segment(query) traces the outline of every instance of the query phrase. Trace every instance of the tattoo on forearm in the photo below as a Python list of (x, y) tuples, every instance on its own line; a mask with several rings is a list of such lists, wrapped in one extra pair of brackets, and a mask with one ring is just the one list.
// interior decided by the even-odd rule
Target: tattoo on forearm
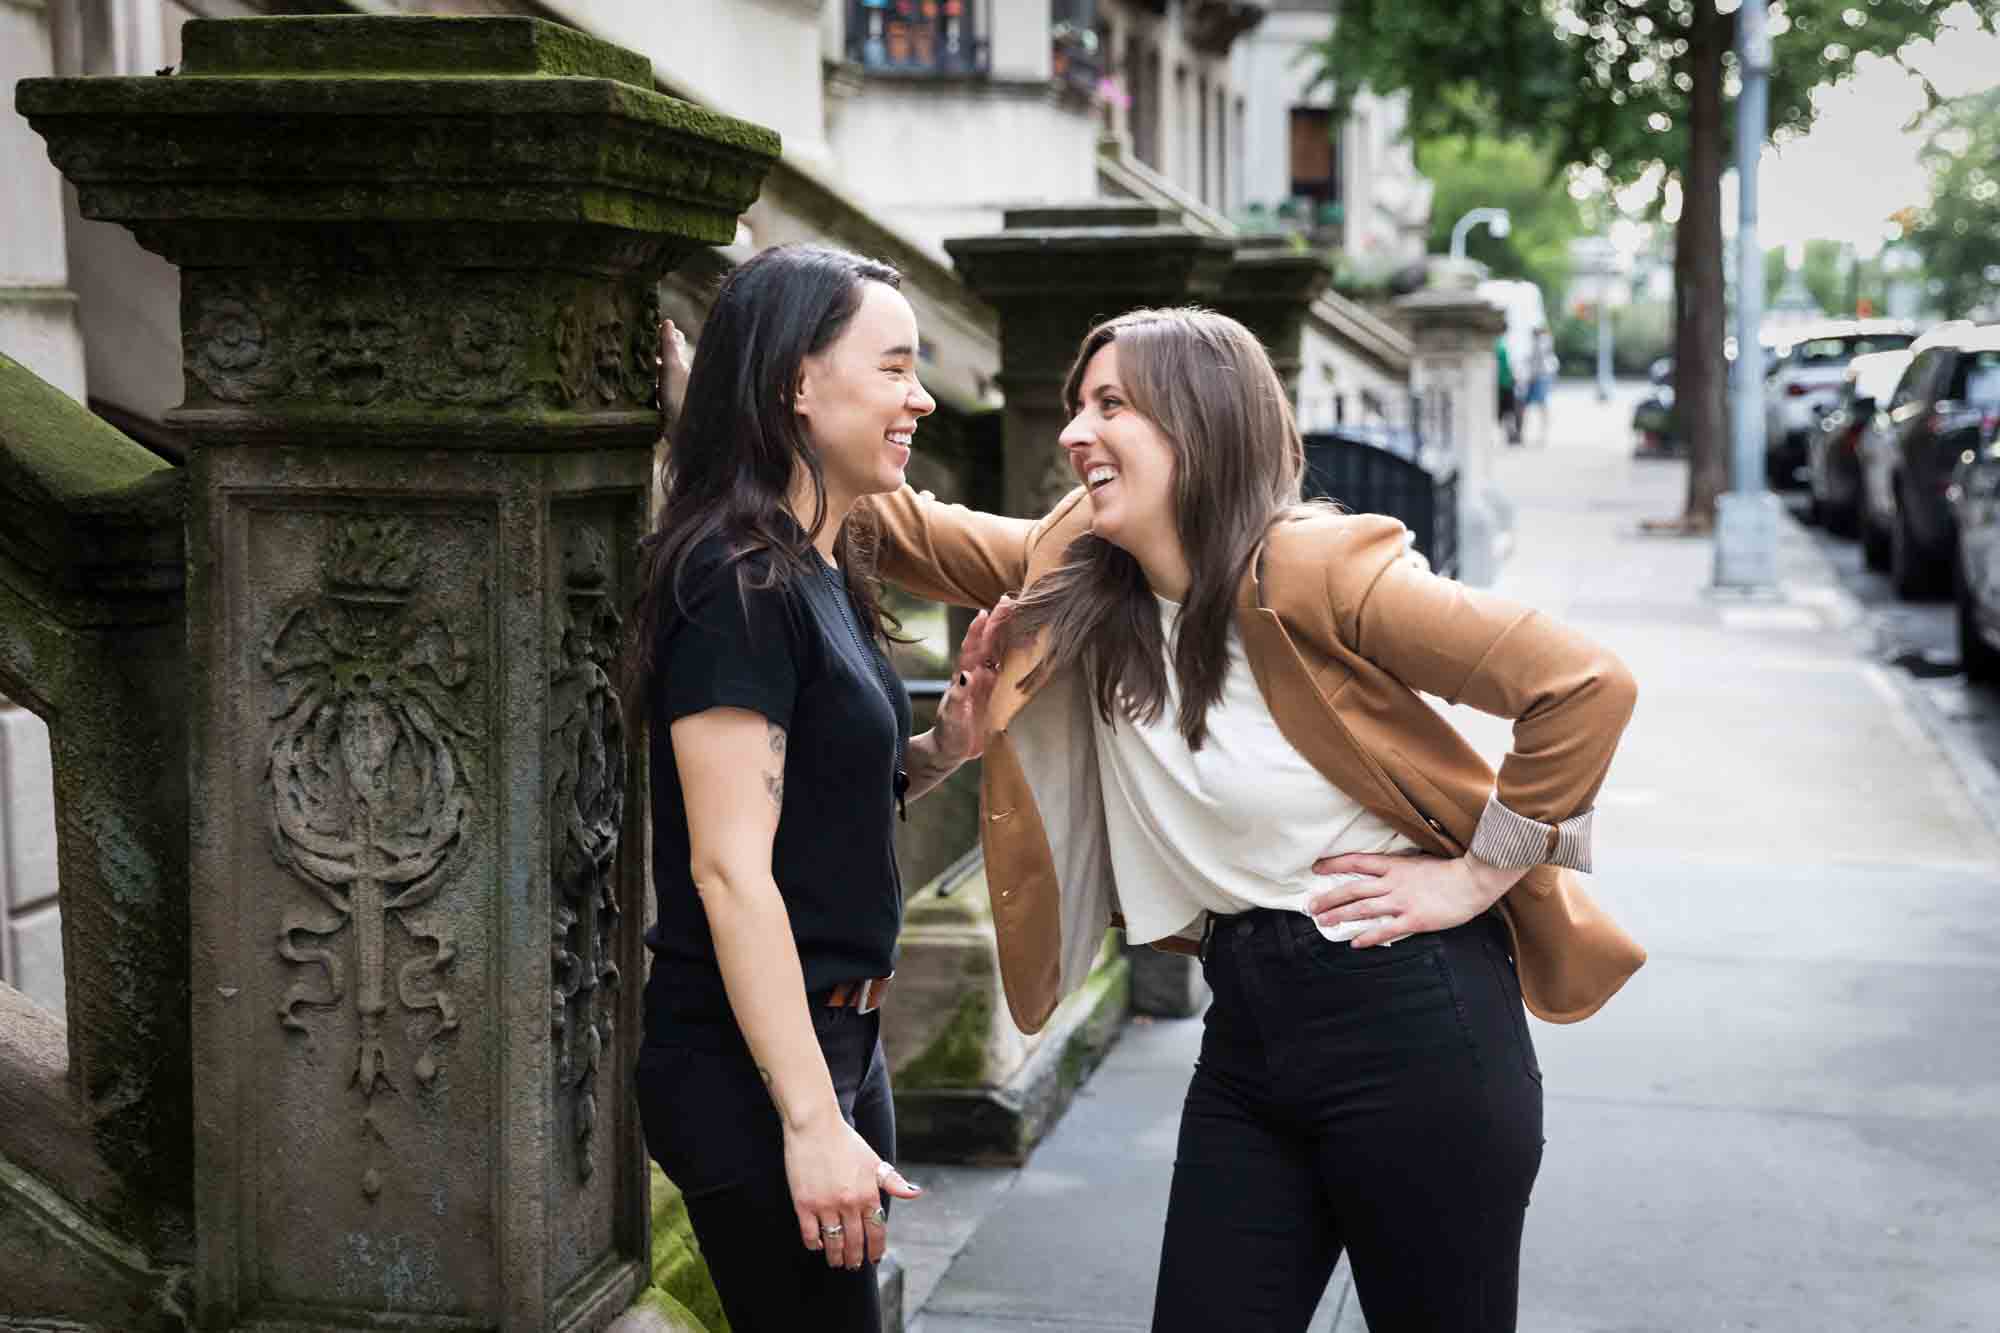
[(770, 753), (776, 759), (778, 767), (773, 771), (767, 771), (764, 776), (767, 793), (776, 809), (782, 813), (785, 782), (784, 777), (784, 759), (787, 743), (787, 735), (784, 729), (774, 724), (769, 724), (767, 732), (767, 741)]

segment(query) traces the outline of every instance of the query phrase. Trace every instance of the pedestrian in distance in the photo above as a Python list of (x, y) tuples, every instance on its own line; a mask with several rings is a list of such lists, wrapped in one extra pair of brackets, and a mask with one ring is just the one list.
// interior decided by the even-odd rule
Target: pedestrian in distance
[[(1183, 1110), (1152, 1319), (1160, 1331), (1303, 1331), (1344, 1249), (1369, 1326), (1399, 1333), (1498, 1333), (1515, 1328), (1521, 1233), (1543, 1149), (1541, 1079), (1522, 1003), (1547, 1020), (1574, 1021), (1595, 1012), (1643, 961), (1643, 951), (1595, 906), (1576, 876), (1590, 865), (1592, 806), (1636, 697), (1633, 679), (1613, 654), (1529, 609), (1430, 574), (1396, 520), (1299, 502), (1304, 451), (1284, 389), (1263, 348), (1239, 323), (1203, 309), (1135, 310), (1089, 332), (1063, 389), (1070, 420), (1059, 441), (1078, 486), (1041, 519), (1003, 518), (941, 503), (907, 488), (870, 497), (882, 577), (924, 597), (996, 611), (1000, 675), (985, 717), (981, 831), (1006, 995), (1017, 1027), (1033, 1033), (1089, 974), (1108, 925), (1120, 920), (1130, 941), (1199, 955), (1213, 997)], [(1422, 695), (1514, 719), (1512, 750), (1496, 775)]]
[(1497, 420), (1507, 444), (1520, 444), (1521, 412), (1516, 375), (1507, 341), (1503, 335), (1495, 340), (1497, 399)]
[[(1512, 442), (1520, 443), (1522, 438), (1532, 433), (1538, 447), (1548, 447), (1550, 432), (1550, 396), (1558, 366), (1552, 335), (1546, 327), (1537, 325), (1532, 336), (1528, 386), (1521, 414), (1523, 418), (1519, 432)], [(1538, 408), (1536, 427), (1531, 433), (1526, 420), (1527, 412)]]
[(895, 270), (832, 249), (781, 246), (737, 267), (721, 287), (691, 367), (678, 329), (662, 327), (663, 404), (680, 404), (665, 456), (663, 506), (643, 549), (625, 692), (649, 721), (656, 920), (636, 1088), (647, 1149), (684, 1193), (695, 1235), (734, 1329), (872, 1333), (881, 1326), (875, 1269), (888, 1241), (888, 1201), (920, 1194), (895, 1168), (895, 1129), (877, 1007), (892, 971), (903, 900), (893, 852), (894, 813), (978, 752), (978, 719), (994, 681), (985, 618), (975, 622), (932, 731), (911, 738), (909, 702), (883, 651), (892, 623), (879, 602), (859, 501), (902, 486), (916, 426), (936, 405), (917, 380), (917, 326)]

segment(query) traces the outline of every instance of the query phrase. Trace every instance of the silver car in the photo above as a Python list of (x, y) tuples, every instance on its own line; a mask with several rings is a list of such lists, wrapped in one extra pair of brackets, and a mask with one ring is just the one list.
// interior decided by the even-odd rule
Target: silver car
[(1868, 320), (1823, 324), (1789, 332), (1773, 347), (1766, 373), (1765, 394), (1767, 473), (1773, 489), (1790, 488), (1804, 479), (1809, 439), (1822, 417), (1833, 411), (1839, 403), (1846, 369), (1855, 357), (1872, 353), (1905, 349), (1915, 340), (1916, 329), (1906, 321)]

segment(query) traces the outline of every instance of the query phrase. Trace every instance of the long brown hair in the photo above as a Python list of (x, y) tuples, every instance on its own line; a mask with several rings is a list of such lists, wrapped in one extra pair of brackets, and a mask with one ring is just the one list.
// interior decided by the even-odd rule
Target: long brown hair
[[(659, 634), (683, 612), (681, 582), (690, 554), (710, 536), (722, 534), (742, 593), (810, 575), (819, 559), (810, 542), (828, 518), (823, 467), (792, 407), (804, 359), (823, 352), (842, 334), (860, 306), (865, 282), (900, 288), (901, 275), (890, 266), (829, 247), (798, 244), (767, 249), (733, 270), (720, 287), (705, 326), (663, 465), (666, 492), (652, 531), (641, 543), (639, 591), (621, 674), (625, 698), (644, 710), (653, 680)], [(896, 620), (882, 607), (875, 572), (873, 519), (858, 509), (840, 531), (834, 551), (865, 631), (893, 640)], [(809, 480), (815, 502), (801, 529), (786, 507), (792, 479), (801, 470)]]
[[(1136, 310), (1100, 324), (1086, 336), (1064, 385), (1065, 407), (1075, 414), (1087, 365), (1100, 350), (1115, 342), (1126, 403), (1162, 432), (1174, 455), (1174, 520), (1193, 577), (1177, 619), (1172, 668), (1179, 695), (1176, 726), (1194, 751), (1204, 744), (1207, 714), (1221, 696), (1228, 664), (1227, 639), (1240, 580), (1270, 525), (1300, 502), (1304, 450), (1284, 386), (1260, 342), (1237, 320), (1199, 307)], [(1048, 630), (1047, 652), (1032, 681), (1072, 666), (1083, 668), (1101, 718), (1157, 722), (1167, 702), (1166, 653), (1158, 605), (1136, 558), (1108, 541), (1088, 533), (1072, 542), (1061, 565), (1034, 585), (1019, 603), (1014, 632), (1023, 635)]]

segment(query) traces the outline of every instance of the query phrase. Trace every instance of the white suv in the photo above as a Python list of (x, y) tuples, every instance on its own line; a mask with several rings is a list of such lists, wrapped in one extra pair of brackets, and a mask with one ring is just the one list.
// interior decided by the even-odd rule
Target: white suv
[(1838, 406), (1845, 369), (1856, 355), (1906, 349), (1915, 340), (1915, 328), (1906, 321), (1869, 320), (1834, 323), (1786, 331), (1773, 347), (1766, 372), (1765, 395), (1767, 473), (1773, 489), (1797, 485), (1806, 468), (1808, 439), (1821, 418)]

